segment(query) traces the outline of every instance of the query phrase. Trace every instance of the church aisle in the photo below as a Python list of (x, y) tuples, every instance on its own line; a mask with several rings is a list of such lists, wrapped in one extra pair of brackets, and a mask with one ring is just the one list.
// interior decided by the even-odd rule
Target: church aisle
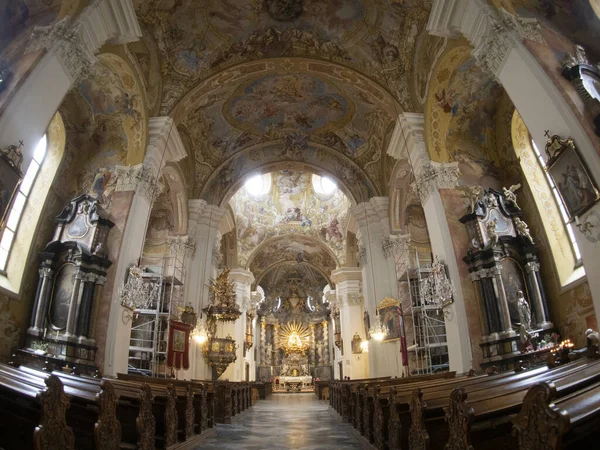
[(259, 450), (300, 449), (305, 450), (342, 449), (349, 450), (361, 448), (359, 443), (351, 433), (351, 425), (340, 422), (332, 416), (327, 403), (319, 400), (312, 394), (275, 394), (268, 400), (262, 400), (242, 415), (240, 419), (229, 425), (218, 424), (216, 436), (209, 439), (198, 449), (205, 450)]

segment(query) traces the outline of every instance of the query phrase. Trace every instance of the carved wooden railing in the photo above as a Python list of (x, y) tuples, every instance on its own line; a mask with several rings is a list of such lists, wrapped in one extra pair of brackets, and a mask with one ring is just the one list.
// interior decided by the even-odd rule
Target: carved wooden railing
[(533, 450), (557, 450), (561, 448), (561, 437), (569, 429), (569, 420), (552, 402), (556, 395), (556, 389), (553, 383), (542, 383), (531, 388), (525, 396), (520, 413), (514, 421), (514, 432), (517, 436), (520, 449)]
[(426, 408), (426, 404), (423, 399), (423, 392), (420, 388), (414, 390), (411, 397), (410, 406), (411, 425), (408, 436), (409, 446), (412, 450), (425, 450), (428, 448), (429, 436), (426, 430), (424, 416)]
[(138, 436), (138, 446), (139, 450), (155, 450), (155, 419), (152, 412), (153, 397), (150, 385), (143, 383), (140, 389), (139, 410), (138, 416), (136, 419), (136, 425)]
[(45, 381), (47, 388), (38, 395), (41, 405), (41, 422), (34, 432), (34, 444), (35, 450), (74, 450), (75, 438), (73, 431), (66, 423), (66, 412), (70, 404), (68, 397), (64, 392), (63, 385), (59, 378), (54, 375), (50, 375)]
[(457, 388), (452, 391), (450, 398), (449, 407), (446, 415), (446, 419), (448, 423), (449, 438), (444, 450), (474, 450), (471, 444), (470, 433), (471, 424), (473, 420), (474, 412), (473, 408), (468, 405), (467, 400), (467, 394), (464, 388)]
[(119, 450), (121, 445), (122, 428), (116, 414), (118, 402), (118, 397), (112, 384), (108, 380), (103, 380), (101, 384), (101, 392), (95, 395), (98, 405), (98, 420), (95, 425), (94, 432), (95, 443), (97, 450)]

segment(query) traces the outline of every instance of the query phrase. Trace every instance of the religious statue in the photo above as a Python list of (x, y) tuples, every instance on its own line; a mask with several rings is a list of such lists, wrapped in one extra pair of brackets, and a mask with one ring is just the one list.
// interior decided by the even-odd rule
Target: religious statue
[(531, 311), (529, 305), (524, 297), (523, 293), (520, 289), (517, 293), (517, 304), (519, 315), (519, 319), (522, 326), (527, 330), (531, 330)]
[(488, 243), (488, 248), (492, 248), (493, 247), (497, 244), (498, 240), (498, 236), (496, 232), (496, 227), (498, 222), (498, 218), (494, 218), (494, 219), (489, 221), (486, 225), (486, 229), (489, 242)]
[(481, 186), (468, 186), (463, 188), (464, 194), (469, 203), (469, 214), (475, 212), (478, 202), (483, 198), (484, 190)]
[(516, 196), (515, 192), (521, 187), (521, 184), (513, 185), (508, 188), (508, 189), (504, 187), (502, 189), (505, 201), (505, 202), (510, 203), (517, 209), (519, 210), (521, 209), (518, 205), (516, 200)]
[(517, 231), (518, 235), (520, 235), (524, 237), (532, 243), (530, 244), (535, 244), (530, 233), (529, 227), (528, 226), (524, 221), (517, 217), (514, 218), (515, 227)]

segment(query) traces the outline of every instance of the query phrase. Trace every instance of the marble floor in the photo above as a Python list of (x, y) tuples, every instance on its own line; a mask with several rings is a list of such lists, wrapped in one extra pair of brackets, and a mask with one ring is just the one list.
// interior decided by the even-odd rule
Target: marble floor
[(259, 450), (265, 449), (272, 450), (294, 449), (313, 450), (361, 449), (358, 440), (351, 434), (351, 425), (342, 422), (329, 411), (327, 402), (319, 401), (313, 393), (298, 393), (294, 394), (273, 394), (270, 399), (260, 401), (231, 424), (218, 424), (216, 435), (210, 438), (197, 449), (200, 450), (228, 450), (232, 449)]

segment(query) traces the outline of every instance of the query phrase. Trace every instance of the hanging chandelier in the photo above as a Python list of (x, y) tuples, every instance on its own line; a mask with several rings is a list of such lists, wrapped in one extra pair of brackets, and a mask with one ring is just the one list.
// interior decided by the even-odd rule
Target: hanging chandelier
[(133, 311), (137, 309), (148, 309), (158, 301), (159, 283), (149, 279), (144, 279), (142, 270), (138, 263), (129, 269), (129, 275), (126, 282), (118, 291), (118, 296), (122, 306)]
[(423, 303), (427, 306), (433, 306), (443, 308), (451, 304), (455, 291), (453, 283), (447, 278), (445, 266), (440, 262), (438, 257), (436, 256), (432, 265), (430, 273), (427, 277), (421, 280), (420, 285), (420, 289)]

